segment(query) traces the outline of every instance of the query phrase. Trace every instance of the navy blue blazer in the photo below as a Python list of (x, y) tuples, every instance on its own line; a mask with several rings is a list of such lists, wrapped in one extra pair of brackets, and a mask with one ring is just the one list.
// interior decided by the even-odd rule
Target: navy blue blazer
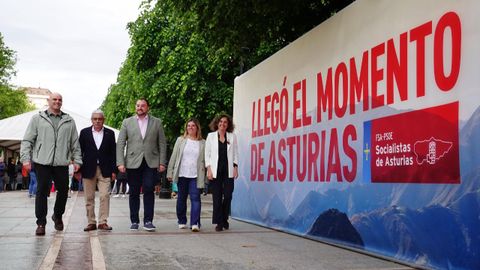
[(97, 165), (99, 166), (103, 177), (111, 177), (112, 173), (117, 171), (116, 164), (116, 147), (115, 136), (113, 130), (104, 127), (103, 139), (99, 149), (97, 149), (93, 136), (92, 130), (92, 126), (80, 130), (79, 142), (82, 154), (82, 158), (83, 164), (81, 168), (82, 177), (90, 179), (95, 176)]

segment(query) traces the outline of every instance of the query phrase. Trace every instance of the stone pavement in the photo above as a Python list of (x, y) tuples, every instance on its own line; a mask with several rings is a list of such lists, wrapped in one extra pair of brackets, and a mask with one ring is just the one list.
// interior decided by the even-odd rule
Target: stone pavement
[[(35, 236), (34, 198), (27, 198), (27, 191), (0, 192), (0, 269), (196, 269), (316, 269), (320, 270), (351, 269), (403, 270), (413, 268), (363, 254), (235, 220), (230, 221), (230, 230), (216, 233), (210, 219), (212, 212), (211, 195), (202, 196), (202, 227), (200, 232), (194, 233), (189, 230), (181, 230), (177, 228), (175, 210), (175, 200), (156, 198), (154, 225), (158, 228), (155, 232), (139, 231), (130, 231), (128, 198), (111, 198), (111, 202), (109, 223), (114, 229), (110, 232), (95, 231), (89, 232), (82, 232), (86, 222), (83, 193), (73, 193), (68, 201), (64, 218), (65, 228), (64, 232), (56, 232), (50, 219), (55, 198), (54, 194), (48, 199), (49, 207), (48, 222), (45, 236)], [(98, 197), (96, 204), (98, 210)], [(142, 217), (143, 207), (140, 211)]]

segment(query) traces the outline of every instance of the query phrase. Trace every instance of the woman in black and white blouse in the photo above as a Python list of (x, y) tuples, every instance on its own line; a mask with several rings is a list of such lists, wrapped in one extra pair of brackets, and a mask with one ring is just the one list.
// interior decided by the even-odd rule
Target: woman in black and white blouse
[(212, 223), (216, 224), (215, 231), (221, 231), (229, 228), (228, 218), (230, 214), (231, 203), (234, 186), (234, 179), (238, 177), (238, 147), (236, 135), (233, 133), (234, 125), (231, 117), (226, 114), (220, 114), (213, 119), (209, 126), (213, 132), (209, 133), (206, 141), (205, 152), (205, 162), (207, 169), (207, 178), (209, 181), (209, 187), (212, 193), (213, 199), (213, 214)]

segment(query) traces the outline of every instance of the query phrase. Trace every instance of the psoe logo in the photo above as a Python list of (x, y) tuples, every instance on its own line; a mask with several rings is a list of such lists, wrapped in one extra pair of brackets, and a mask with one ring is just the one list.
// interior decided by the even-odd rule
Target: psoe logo
[(418, 165), (422, 165), (425, 161), (429, 164), (433, 165), (439, 160), (445, 156), (450, 150), (454, 144), (451, 142), (445, 141), (431, 137), (430, 139), (421, 141), (416, 141), (414, 144), (414, 153), (417, 157), (416, 160)]

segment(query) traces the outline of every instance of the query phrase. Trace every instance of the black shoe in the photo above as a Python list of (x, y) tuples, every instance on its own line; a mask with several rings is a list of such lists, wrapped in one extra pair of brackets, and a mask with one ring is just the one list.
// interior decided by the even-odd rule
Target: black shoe
[(223, 225), (223, 227), (226, 231), (227, 230), (229, 229), (229, 225), (228, 221), (225, 221)]
[(218, 231), (223, 231), (223, 226), (222, 225), (218, 225), (215, 227), (215, 231), (220, 232)]
[(35, 233), (37, 236), (41, 236), (45, 235), (45, 225), (37, 225), (37, 228)]
[(54, 222), (54, 226), (57, 231), (63, 231), (64, 227), (63, 222), (61, 218), (56, 218), (56, 216), (54, 215), (52, 215), (52, 219)]

